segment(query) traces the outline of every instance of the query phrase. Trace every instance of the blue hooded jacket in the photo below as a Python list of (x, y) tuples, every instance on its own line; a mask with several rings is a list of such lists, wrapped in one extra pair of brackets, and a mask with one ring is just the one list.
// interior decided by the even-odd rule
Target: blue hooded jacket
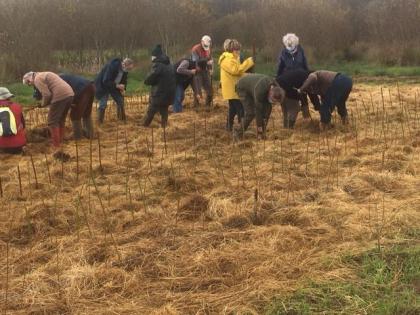
[(299, 44), (296, 51), (292, 55), (285, 47), (282, 51), (279, 57), (279, 61), (277, 73), (277, 77), (283, 74), (288, 71), (295, 70), (299, 70), (299, 69), (308, 71), (307, 60), (303, 49)]
[[(100, 99), (108, 93), (117, 93), (121, 94), (121, 92), (117, 89), (115, 81), (117, 77), (119, 72), (122, 68), (122, 60), (118, 58), (112, 60), (104, 66), (95, 79), (96, 94), (96, 98)], [(127, 85), (127, 79), (128, 73), (124, 71), (120, 84)]]

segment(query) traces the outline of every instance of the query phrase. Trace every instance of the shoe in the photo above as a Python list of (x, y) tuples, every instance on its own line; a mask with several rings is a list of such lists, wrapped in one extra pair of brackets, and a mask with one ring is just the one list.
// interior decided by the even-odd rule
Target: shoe
[(53, 155), (54, 158), (63, 162), (66, 162), (70, 160), (70, 155), (60, 150), (60, 151), (55, 152)]
[(83, 132), (82, 129), (82, 124), (80, 120), (74, 120), (73, 122), (72, 120), (73, 137), (74, 140), (80, 140), (82, 137)]

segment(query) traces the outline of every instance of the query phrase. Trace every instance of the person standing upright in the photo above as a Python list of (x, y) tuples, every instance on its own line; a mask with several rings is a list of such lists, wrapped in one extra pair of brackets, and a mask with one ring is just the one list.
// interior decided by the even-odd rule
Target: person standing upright
[(122, 60), (118, 58), (115, 58), (105, 65), (101, 70), (95, 79), (96, 97), (99, 101), (98, 114), (97, 118), (99, 125), (103, 123), (109, 95), (113, 98), (117, 106), (117, 119), (124, 121), (126, 120), (124, 105), (124, 94), (127, 86), (128, 72), (132, 70), (134, 66), (133, 60), (128, 58)]
[[(283, 41), (284, 47), (280, 53), (278, 63), (277, 73), (277, 77), (281, 76), (290, 71), (301, 70), (309, 71), (308, 65), (304, 50), (299, 43), (299, 39), (294, 33), (289, 33), (283, 36)], [(299, 100), (301, 104), (301, 109), (304, 119), (310, 119), (310, 115), (307, 96), (303, 94), (299, 96)]]
[(191, 57), (193, 61), (197, 63), (202, 60), (206, 61), (207, 67), (196, 73), (193, 78), (196, 89), (194, 96), (194, 106), (197, 107), (203, 98), (202, 93), (203, 88), (206, 93), (206, 97), (205, 104), (208, 109), (212, 102), (213, 94), (212, 81), (211, 77), (213, 72), (213, 61), (211, 53), (211, 48), (212, 42), (210, 36), (206, 35), (202, 37), (200, 44), (193, 45)]
[(153, 119), (155, 114), (159, 111), (161, 118), (161, 124), (162, 128), (166, 127), (168, 122), (168, 107), (173, 104), (175, 93), (175, 74), (173, 66), (170, 63), (169, 57), (164, 54), (162, 50), (161, 45), (157, 45), (152, 51), (152, 69), (144, 81), (144, 84), (151, 86), (151, 90), (149, 104), (146, 115), (143, 122), (143, 126), (148, 127)]
[(220, 75), (220, 79), (223, 99), (227, 100), (229, 105), (226, 130), (233, 131), (234, 117), (238, 115), (238, 121), (240, 124), (244, 114), (243, 106), (235, 89), (235, 86), (237, 82), (244, 74), (247, 70), (254, 66), (254, 62), (252, 57), (247, 58), (241, 64), (240, 59), (241, 44), (235, 39), (226, 39), (224, 43), (224, 48), (225, 52), (219, 57)]

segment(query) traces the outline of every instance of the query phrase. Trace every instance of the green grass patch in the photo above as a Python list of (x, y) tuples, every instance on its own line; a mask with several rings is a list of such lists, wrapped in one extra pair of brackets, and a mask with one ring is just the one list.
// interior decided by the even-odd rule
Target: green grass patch
[(420, 245), (411, 246), (401, 245), (386, 250), (381, 253), (370, 251), (358, 256), (349, 256), (342, 258), (346, 265), (354, 270), (358, 276), (357, 281), (328, 281), (320, 283), (308, 282), (305, 287), (298, 290), (292, 295), (284, 298), (276, 298), (266, 310), (265, 315), (320, 314), (366, 314), (389, 315), (393, 314), (406, 315), (420, 314)]

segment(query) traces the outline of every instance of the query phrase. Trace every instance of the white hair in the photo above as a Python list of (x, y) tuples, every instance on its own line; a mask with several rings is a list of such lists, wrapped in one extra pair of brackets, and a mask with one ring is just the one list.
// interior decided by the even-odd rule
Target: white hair
[(23, 84), (27, 85), (33, 82), (33, 79), (36, 73), (36, 72), (31, 71), (29, 72), (28, 72), (24, 75), (22, 80)]
[(298, 46), (299, 44), (299, 38), (293, 33), (287, 33), (283, 38), (283, 43), (285, 47), (294, 48)]

